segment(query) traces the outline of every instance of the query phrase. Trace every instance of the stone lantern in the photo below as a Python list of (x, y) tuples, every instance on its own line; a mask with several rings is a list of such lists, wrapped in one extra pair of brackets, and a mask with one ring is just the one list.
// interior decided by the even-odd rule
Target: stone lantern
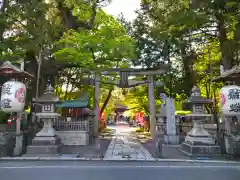
[(180, 150), (185, 153), (189, 155), (196, 155), (198, 156), (210, 154), (218, 154), (220, 150), (220, 146), (216, 145), (216, 141), (214, 137), (205, 130), (204, 125), (202, 121), (207, 117), (211, 117), (212, 115), (206, 113), (205, 105), (213, 103), (212, 99), (207, 99), (201, 96), (201, 92), (199, 87), (194, 86), (192, 90), (192, 92), (191, 96), (188, 100), (188, 102), (191, 106), (192, 114), (189, 114), (188, 117), (192, 117), (193, 123), (193, 127), (192, 129), (187, 135), (184, 142), (181, 145)]
[(27, 153), (28, 154), (56, 154), (56, 156), (59, 152), (60, 139), (56, 136), (55, 128), (54, 130), (53, 125), (53, 120), (55, 120), (61, 114), (56, 113), (56, 104), (60, 102), (58, 98), (54, 96), (53, 88), (50, 84), (46, 89), (43, 95), (37, 99), (33, 99), (33, 104), (34, 102), (35, 106), (40, 106), (41, 108), (41, 112), (36, 113), (36, 116), (38, 116), (38, 118), (44, 122), (43, 128), (38, 132), (32, 142), (32, 145), (28, 146)]

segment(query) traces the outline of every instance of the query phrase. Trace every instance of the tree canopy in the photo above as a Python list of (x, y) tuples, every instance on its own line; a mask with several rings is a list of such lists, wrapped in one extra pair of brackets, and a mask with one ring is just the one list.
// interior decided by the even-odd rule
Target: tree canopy
[[(180, 102), (190, 95), (191, 88), (195, 85), (200, 86), (205, 97), (217, 99), (217, 94), (221, 84), (214, 84), (210, 81), (221, 73), (218, 67), (222, 64), (226, 70), (239, 63), (240, 41), (240, 1), (236, 0), (158, 0), (142, 0), (140, 9), (136, 11), (138, 17), (132, 22), (128, 22), (122, 14), (118, 17), (114, 17), (105, 13), (102, 8), (110, 3), (110, 0), (90, 0), (86, 1), (56, 0), (41, 1), (35, 0), (2, 0), (0, 6), (0, 61), (10, 61), (14, 64), (18, 64), (23, 60), (25, 64), (25, 69), (37, 77), (39, 59), (41, 63), (40, 94), (49, 80), (54, 85), (56, 93), (63, 99), (74, 99), (86, 90), (93, 98), (93, 86), (82, 82), (84, 78), (91, 78), (92, 74), (84, 73), (84, 68), (97, 71), (103, 68), (140, 66), (146, 68), (151, 68), (160, 63), (172, 65), (169, 72), (161, 76), (157, 75), (154, 79), (163, 81), (166, 85), (161, 88), (155, 88), (156, 103), (160, 103), (158, 93), (163, 92)], [(125, 95), (125, 103), (137, 111), (147, 111), (148, 107), (147, 92), (146, 86), (131, 88)], [(101, 106), (108, 108), (107, 103), (114, 104), (110, 98), (114, 90), (114, 85), (101, 84), (102, 91)], [(29, 91), (28, 95), (29, 102), (35, 95), (37, 81), (35, 80), (28, 85)], [(109, 77), (103, 76), (102, 80), (117, 80), (119, 76)], [(102, 111), (111, 111), (102, 107)], [(113, 99), (117, 100), (115, 94)]]

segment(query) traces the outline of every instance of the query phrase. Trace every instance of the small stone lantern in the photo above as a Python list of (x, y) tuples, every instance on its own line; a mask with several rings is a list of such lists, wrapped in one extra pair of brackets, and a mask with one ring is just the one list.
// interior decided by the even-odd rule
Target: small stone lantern
[(187, 103), (191, 105), (192, 114), (187, 115), (188, 117), (192, 117), (193, 122), (193, 126), (192, 130), (188, 133), (185, 139), (184, 143), (181, 144), (181, 150), (185, 153), (189, 155), (193, 155), (214, 154), (218, 154), (220, 147), (216, 145), (216, 141), (212, 135), (207, 132), (204, 128), (204, 126), (202, 120), (203, 120), (207, 117), (211, 117), (212, 115), (211, 114), (207, 114), (205, 109), (205, 105), (213, 103), (213, 100), (209, 99), (207, 99), (201, 96), (201, 91), (199, 87), (194, 86), (192, 90), (192, 93)]
[(56, 113), (56, 104), (60, 102), (58, 98), (54, 96), (54, 90), (53, 88), (50, 84), (46, 89), (43, 95), (37, 99), (33, 99), (33, 103), (37, 106), (41, 106), (41, 112), (36, 113), (36, 116), (38, 116), (40, 120), (43, 120), (44, 124), (43, 128), (37, 133), (35, 139), (34, 137), (33, 142), (31, 146), (28, 146), (28, 150), (27, 153), (30, 154), (58, 154), (59, 147), (60, 143), (60, 139), (56, 136), (55, 128), (54, 130), (52, 121), (57, 118), (61, 114)]

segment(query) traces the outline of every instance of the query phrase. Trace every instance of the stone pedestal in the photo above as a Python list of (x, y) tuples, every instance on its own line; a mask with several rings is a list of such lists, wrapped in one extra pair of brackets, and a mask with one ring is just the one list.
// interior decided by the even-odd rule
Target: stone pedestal
[(27, 147), (27, 154), (44, 155), (42, 154), (51, 155), (55, 155), (59, 154), (60, 147), (61, 143), (60, 139), (56, 136), (56, 133), (53, 127), (52, 126), (52, 119), (44, 119), (44, 126), (40, 132), (38, 132), (36, 136), (33, 140), (31, 145)]
[(20, 134), (16, 134), (15, 143), (16, 141), (15, 145), (14, 152), (13, 151), (14, 156), (20, 156), (22, 153), (23, 146), (22, 148), (23, 144), (23, 135), (21, 132)]
[(193, 129), (189, 132), (185, 139), (185, 141), (181, 144), (180, 149), (183, 152), (188, 155), (193, 156), (204, 156), (208, 155), (209, 156), (216, 155), (220, 154), (221, 150), (220, 151), (220, 146), (216, 145), (216, 141), (211, 134), (210, 134), (205, 130), (201, 121), (202, 120), (195, 120), (194, 123)]
[(164, 140), (165, 144), (174, 145), (180, 144), (179, 143), (179, 136), (175, 134), (170, 135), (172, 134), (166, 134), (168, 135), (164, 135)]

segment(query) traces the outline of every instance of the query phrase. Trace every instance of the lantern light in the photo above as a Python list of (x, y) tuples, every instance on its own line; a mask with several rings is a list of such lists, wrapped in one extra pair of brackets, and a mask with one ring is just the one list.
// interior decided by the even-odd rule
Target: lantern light
[(229, 86), (224, 86), (220, 91), (220, 101), (222, 113), (225, 115), (235, 115), (240, 114), (240, 87), (236, 85), (227, 85)]
[(3, 84), (2, 88), (1, 97), (1, 110), (5, 112), (21, 112), (24, 110), (26, 91), (26, 86), (22, 83), (18, 81), (11, 80)]

